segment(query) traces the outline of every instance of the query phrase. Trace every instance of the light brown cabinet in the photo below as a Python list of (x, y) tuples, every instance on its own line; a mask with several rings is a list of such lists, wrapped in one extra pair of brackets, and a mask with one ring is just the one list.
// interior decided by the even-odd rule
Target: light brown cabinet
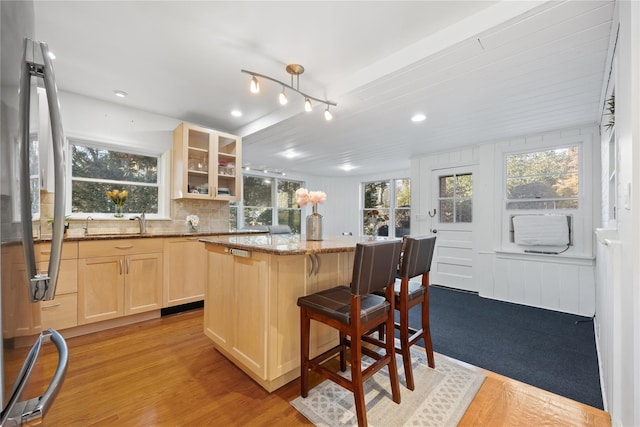
[(80, 242), (78, 260), (78, 324), (81, 325), (162, 308), (162, 239), (149, 239), (125, 239), (102, 242), (98, 241)]
[(163, 308), (203, 300), (206, 278), (206, 253), (203, 243), (198, 240), (203, 236), (193, 237), (164, 238), (164, 263)]
[(234, 257), (226, 252), (220, 247), (214, 247), (208, 254), (207, 294), (206, 301), (210, 301), (212, 305), (205, 308), (205, 333), (224, 351), (246, 368), (253, 377), (267, 378), (267, 360), (266, 350), (269, 306), (268, 293), (268, 283), (265, 283), (269, 275), (270, 254), (256, 253), (249, 258)]
[[(56, 290), (56, 295), (53, 300), (40, 303), (40, 318), (42, 329), (45, 330), (51, 328), (58, 330), (74, 327), (78, 325), (77, 316), (77, 290), (78, 242), (71, 242), (65, 241), (63, 246)], [(50, 243), (41, 243), (36, 246), (36, 258), (39, 260), (38, 267), (41, 271), (45, 271), (48, 267), (48, 263), (50, 256)]]
[[(296, 304), (298, 297), (342, 284), (348, 285), (353, 267), (353, 252), (345, 252), (314, 255), (277, 255), (259, 252), (249, 252), (247, 257), (230, 255), (228, 248), (213, 244), (206, 244), (208, 270), (205, 294), (205, 334), (212, 339), (218, 349), (268, 391), (272, 391), (299, 376), (300, 356), (299, 309)], [(312, 355), (317, 355), (331, 347), (338, 341), (336, 331), (323, 325), (312, 324), (311, 349)]]
[[(10, 337), (14, 338), (25, 337), (39, 333), (41, 331), (40, 310), (38, 303), (26, 304), (23, 302), (29, 300), (28, 292), (26, 268), (24, 262), (24, 257), (22, 251), (22, 246), (16, 245), (5, 251), (3, 250), (2, 257), (11, 257), (12, 261), (12, 267), (6, 272), (10, 277), (9, 281), (5, 278), (5, 270), (2, 271), (3, 279), (2, 305), (3, 325), (5, 337)], [(7, 288), (3, 287), (6, 283)]]
[(219, 200), (236, 201), (240, 199), (242, 161), (241, 160), (241, 138), (236, 136), (186, 123), (181, 123), (174, 131), (174, 138), (172, 166), (172, 196), (175, 200), (184, 198), (206, 200)]
[[(22, 245), (5, 245), (2, 249), (2, 257), (11, 268), (2, 271), (2, 282), (12, 289), (3, 289), (2, 301), (3, 309), (3, 326), (6, 337), (29, 337), (49, 328), (62, 329), (77, 326), (77, 242), (65, 242), (61, 254), (61, 260), (55, 300), (27, 304), (23, 302), (29, 300), (26, 272)], [(34, 254), (37, 271), (41, 273), (46, 273), (50, 256), (50, 242), (34, 244)]]

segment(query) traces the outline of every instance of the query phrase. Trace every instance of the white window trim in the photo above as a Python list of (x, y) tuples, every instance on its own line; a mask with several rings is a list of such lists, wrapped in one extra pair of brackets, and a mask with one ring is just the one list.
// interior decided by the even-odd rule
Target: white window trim
[[(364, 224), (363, 213), (366, 209), (370, 209), (364, 207), (364, 188), (366, 184), (385, 181), (390, 183), (390, 206), (387, 208), (370, 208), (373, 209), (389, 209), (389, 217), (388, 224), (394, 224), (394, 226), (389, 225), (388, 230), (388, 237), (397, 237), (395, 234), (395, 209), (403, 209), (411, 211), (413, 208), (411, 204), (409, 207), (402, 207), (400, 208), (396, 206), (396, 190), (395, 181), (402, 180), (407, 180), (411, 183), (411, 177), (394, 177), (388, 178), (374, 179), (360, 182), (359, 191), (360, 206), (359, 217), (359, 235), (364, 237)], [(411, 223), (411, 228), (415, 227), (415, 224)], [(413, 187), (411, 191), (413, 194)]]
[[(268, 179), (272, 180), (271, 195), (272, 224), (274, 225), (278, 225), (278, 213), (277, 198), (277, 180), (283, 180), (297, 182), (301, 183), (301, 188), (304, 188), (306, 185), (305, 181), (297, 179), (283, 177), (281, 176), (262, 175), (258, 174), (246, 173), (242, 175), (241, 190), (242, 198), (236, 203), (237, 211), (237, 229), (240, 230), (245, 229), (244, 218), (244, 210), (246, 206), (244, 198), (244, 178), (248, 176), (251, 177), (263, 179)], [(301, 207), (297, 208), (301, 211), (301, 234), (304, 234), (305, 230), (305, 219)], [(288, 208), (292, 210), (296, 208)]]
[[(72, 213), (72, 204), (71, 200), (72, 184), (72, 170), (70, 146), (73, 144), (83, 145), (88, 147), (122, 151), (133, 154), (158, 157), (158, 214), (145, 214), (147, 220), (170, 220), (170, 193), (171, 177), (170, 150), (162, 152), (160, 151), (141, 147), (135, 143), (114, 140), (103, 138), (83, 136), (71, 134), (67, 134), (64, 151), (66, 159), (66, 189), (65, 212), (71, 219), (78, 220), (83, 220), (90, 216), (95, 220), (114, 220), (113, 214), (107, 213)], [(131, 214), (130, 218), (137, 215)]]
[[(593, 206), (593, 159), (592, 134), (587, 134), (561, 138), (546, 141), (528, 142), (522, 145), (504, 147), (500, 150), (496, 150), (496, 162), (499, 166), (501, 173), (496, 174), (496, 178), (501, 181), (495, 185), (499, 193), (500, 208), (501, 218), (500, 237), (496, 252), (522, 254), (525, 248), (510, 242), (510, 215), (554, 213), (572, 215), (572, 244), (566, 252), (558, 255), (545, 255), (545, 257), (581, 257), (591, 258), (593, 254), (592, 234)], [(512, 154), (542, 151), (554, 149), (566, 148), (572, 146), (579, 146), (579, 193), (577, 209), (560, 209), (556, 210), (542, 209), (506, 209), (506, 156)]]

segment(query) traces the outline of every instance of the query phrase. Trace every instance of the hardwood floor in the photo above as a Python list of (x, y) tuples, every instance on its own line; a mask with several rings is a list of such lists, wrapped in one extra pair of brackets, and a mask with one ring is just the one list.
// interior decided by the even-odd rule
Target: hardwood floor
[[(299, 379), (269, 394), (215, 350), (212, 343), (203, 333), (202, 308), (103, 332), (68, 339), (70, 361), (64, 386), (43, 422), (42, 426), (150, 426), (245, 425), (284, 426), (312, 425), (291, 406), (289, 402), (299, 395)], [(487, 373), (488, 377), (461, 421), (460, 426), (524, 426), (541, 425), (564, 426), (611, 426), (608, 413), (532, 387), (493, 373)], [(38, 379), (30, 387), (33, 394), (41, 393), (58, 361), (53, 345), (46, 345), (35, 375)], [(316, 376), (311, 376), (312, 385), (321, 380)]]

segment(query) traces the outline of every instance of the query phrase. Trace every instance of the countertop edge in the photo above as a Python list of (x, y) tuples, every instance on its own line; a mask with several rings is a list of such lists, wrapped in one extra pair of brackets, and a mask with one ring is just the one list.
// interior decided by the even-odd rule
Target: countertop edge
[(303, 239), (295, 243), (296, 247), (278, 247), (288, 245), (286, 243), (278, 244), (260, 244), (249, 242), (228, 241), (225, 239), (211, 239), (203, 238), (199, 240), (207, 245), (223, 247), (229, 249), (236, 249), (253, 252), (270, 254), (272, 255), (287, 256), (306, 255), (336, 253), (354, 252), (358, 242), (365, 241), (360, 238), (353, 238), (347, 239), (341, 242), (335, 240), (323, 241), (306, 241)]
[[(262, 231), (223, 232), (216, 232), (212, 231), (208, 232), (203, 232), (205, 231), (194, 233), (174, 231), (168, 231), (166, 232), (159, 232), (155, 233), (151, 232), (142, 234), (140, 233), (125, 233), (99, 234), (84, 236), (69, 236), (65, 235), (64, 241), (81, 241), (104, 240), (129, 239), (154, 238), (189, 237), (212, 236), (231, 236), (254, 235), (264, 235), (269, 233)], [(42, 237), (34, 239), (34, 243), (50, 242), (52, 237)]]

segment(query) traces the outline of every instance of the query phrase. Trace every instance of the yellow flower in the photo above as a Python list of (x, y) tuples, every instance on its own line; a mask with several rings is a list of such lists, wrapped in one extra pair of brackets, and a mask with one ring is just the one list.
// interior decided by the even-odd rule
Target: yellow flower
[(127, 196), (129, 191), (125, 190), (121, 191), (117, 189), (115, 189), (110, 191), (106, 191), (106, 195), (117, 205), (122, 206), (126, 201)]

